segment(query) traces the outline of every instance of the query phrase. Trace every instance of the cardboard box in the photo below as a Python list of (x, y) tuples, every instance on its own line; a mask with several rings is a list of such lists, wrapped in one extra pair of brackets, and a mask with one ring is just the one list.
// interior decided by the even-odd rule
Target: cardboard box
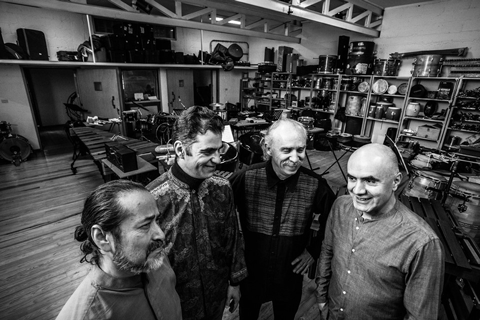
[(437, 127), (438, 126), (427, 125), (423, 125), (418, 127), (417, 134), (418, 137), (421, 137), (433, 140), (438, 140), (440, 134), (441, 128)]

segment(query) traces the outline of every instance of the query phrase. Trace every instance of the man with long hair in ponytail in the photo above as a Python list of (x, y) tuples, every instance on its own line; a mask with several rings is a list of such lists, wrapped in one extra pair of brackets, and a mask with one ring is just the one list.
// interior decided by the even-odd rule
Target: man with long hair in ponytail
[(140, 184), (126, 180), (115, 180), (102, 185), (90, 194), (85, 202), (80, 224), (75, 231), (75, 239), (81, 243), (80, 248), (83, 254), (80, 262), (86, 262), (94, 265), (89, 273), (63, 307), (57, 319), (114, 319), (118, 320), (137, 319), (147, 320), (154, 319), (182, 319), (180, 301), (175, 288), (176, 277), (164, 252), (165, 234), (156, 222), (159, 212), (153, 196)]

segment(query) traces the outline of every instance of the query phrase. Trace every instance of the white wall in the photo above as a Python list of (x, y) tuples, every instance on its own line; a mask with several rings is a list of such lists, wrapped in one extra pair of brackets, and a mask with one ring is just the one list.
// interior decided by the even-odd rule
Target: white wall
[[(388, 8), (385, 12), (380, 39), (375, 39), (379, 58), (388, 58), (390, 53), (399, 52), (412, 52), (426, 50), (451, 49), (455, 48), (468, 47), (469, 51), (466, 58), (480, 58), (480, 0), (446, 0), (442, 1), (425, 2), (421, 4)], [(399, 76), (411, 76), (413, 58), (403, 60)], [(455, 57), (446, 56), (446, 59), (454, 59)]]
[(17, 38), (16, 29), (21, 28), (32, 29), (42, 31), (45, 35), (48, 51), (50, 61), (58, 61), (56, 54), (57, 51), (76, 51), (79, 45), (83, 42), (88, 39), (88, 30), (86, 18), (82, 15), (53, 10), (47, 10), (0, 2), (0, 26), (3, 38), (5, 43), (17, 43)]

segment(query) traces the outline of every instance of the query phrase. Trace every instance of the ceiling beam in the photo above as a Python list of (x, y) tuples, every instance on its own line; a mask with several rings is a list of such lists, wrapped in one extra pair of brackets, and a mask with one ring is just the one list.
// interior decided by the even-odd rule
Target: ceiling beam
[[(360, 33), (372, 37), (379, 37), (380, 33), (378, 30), (341, 20), (336, 18), (330, 17), (315, 11), (305, 9), (280, 2), (268, 0), (235, 0), (238, 2), (260, 7), (266, 7), (274, 11), (290, 15), (290, 16), (308, 20), (324, 24), (354, 32)], [(344, 10), (348, 9), (348, 6), (351, 10), (351, 6), (346, 5)]]
[(134, 8), (128, 5), (120, 0), (107, 0), (107, 1), (124, 10), (131, 12), (138, 12)]
[(164, 25), (185, 28), (231, 34), (235, 34), (250, 37), (255, 37), (292, 43), (300, 43), (302, 39), (294, 37), (286, 36), (280, 34), (268, 33), (243, 29), (236, 27), (221, 26), (217, 25), (185, 20), (145, 14), (143, 13), (131, 12), (98, 6), (67, 2), (50, 0), (0, 0), (2, 2), (17, 4), (46, 9), (50, 9), (107, 18), (145, 23)]
[(151, 6), (155, 8), (161, 12), (165, 15), (172, 18), (178, 18), (179, 16), (175, 13), (153, 0), (147, 0), (145, 1), (151, 5)]

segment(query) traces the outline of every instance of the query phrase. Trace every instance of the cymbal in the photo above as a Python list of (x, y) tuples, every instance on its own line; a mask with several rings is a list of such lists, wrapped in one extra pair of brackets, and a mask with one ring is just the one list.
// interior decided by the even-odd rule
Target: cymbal
[(208, 106), (212, 107), (216, 107), (214, 108), (219, 107), (224, 107), (225, 105), (226, 104), (218, 103), (213, 103)]

